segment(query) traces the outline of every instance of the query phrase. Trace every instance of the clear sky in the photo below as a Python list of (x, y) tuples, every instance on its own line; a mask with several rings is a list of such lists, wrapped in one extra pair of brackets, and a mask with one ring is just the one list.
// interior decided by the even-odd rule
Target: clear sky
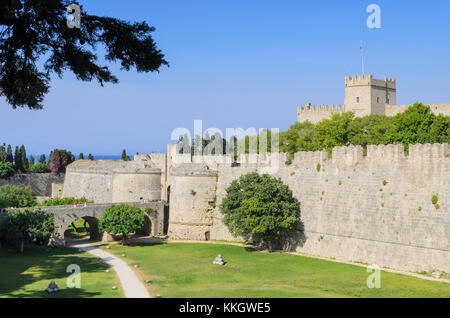
[[(344, 97), (344, 76), (361, 74), (360, 41), (364, 40), (366, 71), (377, 78), (392, 77), (397, 79), (397, 104), (408, 104), (419, 100), (426, 103), (450, 102), (450, 1), (422, 1), (410, 0), (370, 1), (230, 0), (166, 0), (162, 1), (146, 0), (121, 1), (117, 0), (79, 0), (91, 14), (111, 16), (131, 21), (146, 21), (157, 29), (153, 36), (171, 66), (162, 68), (160, 73), (138, 74), (134, 72), (121, 72), (116, 64), (111, 67), (120, 80), (120, 84), (101, 87), (95, 82), (78, 82), (68, 73), (61, 79), (55, 78), (51, 84), (51, 91), (46, 97), (44, 111), (14, 110), (0, 97), (0, 142), (26, 146), (29, 154), (47, 153), (54, 148), (68, 149), (76, 155), (80, 152), (98, 154), (120, 154), (123, 147), (130, 153), (165, 152), (172, 131), (179, 126), (193, 130), (194, 119), (202, 119), (204, 128), (217, 127), (223, 130), (228, 127), (257, 128), (272, 127), (284, 130), (296, 121), (297, 106), (309, 102), (316, 104), (342, 104)], [(381, 29), (370, 29), (366, 26), (367, 6), (373, 2), (381, 7)]]

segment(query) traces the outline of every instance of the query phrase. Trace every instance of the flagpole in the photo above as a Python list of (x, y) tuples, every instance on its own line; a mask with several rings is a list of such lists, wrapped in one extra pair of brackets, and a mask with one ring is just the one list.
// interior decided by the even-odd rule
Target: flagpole
[(364, 75), (364, 53), (363, 46), (363, 42), (361, 39), (360, 50), (361, 48), (361, 52), (362, 68), (362, 75)]

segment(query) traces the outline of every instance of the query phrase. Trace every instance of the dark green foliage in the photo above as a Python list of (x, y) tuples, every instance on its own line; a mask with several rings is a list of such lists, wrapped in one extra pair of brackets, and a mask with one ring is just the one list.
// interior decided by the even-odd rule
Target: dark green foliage
[(57, 206), (74, 205), (75, 200), (78, 204), (90, 203), (94, 203), (91, 201), (85, 198), (86, 197), (78, 198), (69, 197), (67, 198), (53, 198), (46, 200), (40, 204), (38, 205), (41, 206)]
[(270, 248), (273, 242), (278, 240), (290, 232), (296, 229), (299, 224), (298, 207), (298, 203), (293, 196), (292, 192), (280, 179), (276, 179), (266, 174), (260, 175), (255, 172), (241, 176), (238, 180), (234, 180), (226, 190), (227, 193), (220, 206), (221, 213), (224, 215), (224, 223), (229, 229), (231, 233), (237, 237), (241, 236), (247, 241), (252, 241), (258, 244), (267, 244)]
[(121, 159), (123, 161), (130, 161), (130, 158), (127, 154), (125, 149), (123, 149)]
[(45, 154), (42, 154), (39, 159), (38, 163), (42, 163), (46, 164), (46, 158)]
[(41, 109), (44, 96), (48, 93), (51, 74), (55, 73), (61, 77), (66, 70), (72, 71), (78, 80), (87, 81), (97, 80), (102, 85), (107, 82), (117, 83), (118, 79), (112, 74), (107, 66), (99, 65), (96, 49), (105, 53), (104, 59), (109, 62), (120, 62), (121, 68), (127, 71), (134, 67), (138, 72), (149, 72), (158, 71), (162, 65), (168, 65), (162, 53), (157, 48), (151, 34), (155, 29), (145, 22), (133, 23), (110, 17), (102, 17), (88, 14), (81, 5), (81, 21), (80, 28), (68, 28), (67, 23), (67, 6), (75, 1), (69, 0), (35, 1), (31, 0), (9, 0), (0, 2), (0, 95), (5, 96), (8, 103), (13, 107), (27, 107), (31, 109)]
[(0, 162), (0, 179), (6, 179), (14, 175), (15, 174), (14, 165), (9, 162)]
[(4, 208), (13, 207), (22, 208), (35, 206), (37, 203), (36, 198), (33, 191), (30, 187), (20, 187), (8, 185), (3, 185), (5, 186), (0, 187), (0, 208)]
[(88, 156), (88, 160), (94, 161), (94, 158), (92, 154), (89, 154)]
[(35, 165), (35, 160), (33, 156), (31, 155), (30, 154), (29, 167), (29, 168), (34, 165)]
[(11, 145), (8, 145), (7, 150), (7, 158), (6, 158), (7, 160), (5, 161), (12, 163), (14, 162), (13, 157), (12, 149)]
[(6, 145), (4, 144), (0, 146), (0, 163), (3, 162), (7, 162), (7, 158)]
[(29, 170), (30, 173), (49, 173), (50, 171), (45, 163), (40, 163), (40, 162), (30, 167)]
[(112, 206), (106, 209), (101, 218), (99, 222), (99, 227), (101, 231), (118, 235), (122, 235), (122, 245), (130, 234), (140, 230), (144, 226), (145, 216), (143, 211), (139, 207), (126, 205), (125, 203), (120, 205)]
[(22, 172), (23, 170), (22, 157), (20, 153), (19, 148), (20, 147), (16, 146), (14, 156), (14, 167), (17, 172)]
[(22, 169), (21, 173), (22, 172), (27, 172), (29, 167), (29, 164), (28, 159), (26, 153), (25, 147), (26, 146), (22, 145), (19, 150), (19, 153), (21, 157)]
[(43, 245), (47, 243), (55, 228), (52, 215), (40, 210), (25, 209), (27, 210), (21, 210), (11, 211), (5, 216), (0, 225), (0, 235), (5, 238), (7, 242), (12, 243), (16, 241), (21, 241), (21, 252), (23, 252), (24, 241), (27, 240), (32, 243)]
[(49, 156), (48, 167), (52, 173), (61, 173), (65, 172), (67, 166), (73, 162), (75, 161), (75, 157), (71, 152), (64, 150), (54, 149)]
[(408, 152), (408, 144), (425, 143), (443, 143), (450, 142), (450, 116), (434, 115), (429, 108), (421, 103), (416, 103), (408, 108), (405, 112), (400, 113), (393, 117), (389, 117), (382, 115), (371, 115), (359, 118), (354, 118), (353, 113), (334, 114), (331, 119), (323, 120), (315, 125), (309, 122), (293, 124), (289, 130), (280, 134), (280, 152), (288, 152), (292, 155), (299, 151), (315, 151), (324, 149), (331, 153), (332, 149), (337, 146), (360, 145), (366, 150), (367, 145), (374, 145), (398, 143), (402, 143)]
[(84, 160), (84, 154), (82, 153), (80, 153), (78, 159), (79, 160)]

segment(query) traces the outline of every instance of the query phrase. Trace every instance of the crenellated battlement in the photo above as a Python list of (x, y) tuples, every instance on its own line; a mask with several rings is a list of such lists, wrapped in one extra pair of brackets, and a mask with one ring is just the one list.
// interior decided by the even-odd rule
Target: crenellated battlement
[(300, 106), (298, 109), (299, 113), (314, 112), (343, 112), (346, 110), (345, 109), (344, 105), (339, 104), (335, 105), (319, 105), (315, 106), (310, 103), (306, 103), (304, 106)]

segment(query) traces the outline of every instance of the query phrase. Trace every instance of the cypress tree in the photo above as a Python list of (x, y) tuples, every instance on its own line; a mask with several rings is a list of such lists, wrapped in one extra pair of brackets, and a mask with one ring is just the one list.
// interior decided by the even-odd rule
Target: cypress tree
[(35, 165), (35, 160), (33, 156), (31, 155), (30, 154), (29, 167), (31, 167)]
[(41, 163), (47, 164), (46, 163), (46, 158), (45, 154), (42, 154), (40, 157), (38, 162)]
[(84, 154), (82, 153), (80, 153), (78, 159), (79, 160), (84, 160)]
[(88, 155), (88, 160), (92, 160), (93, 162), (94, 158), (92, 154), (91, 154)]
[(12, 148), (10, 144), (8, 144), (7, 153), (7, 162), (14, 163), (13, 155), (12, 150)]
[(122, 152), (121, 160), (126, 161), (130, 161), (130, 158), (127, 156), (126, 151), (124, 148)]
[(18, 146), (16, 146), (14, 156), (14, 165), (16, 172), (21, 172), (23, 170), (22, 159)]
[(0, 162), (7, 162), (7, 158), (6, 147), (5, 149), (6, 145), (4, 143), (1, 147), (0, 145)]
[(23, 144), (20, 148), (20, 153), (22, 160), (22, 171), (25, 172), (28, 170), (29, 166), (28, 157), (27, 159), (26, 151), (24, 146)]

